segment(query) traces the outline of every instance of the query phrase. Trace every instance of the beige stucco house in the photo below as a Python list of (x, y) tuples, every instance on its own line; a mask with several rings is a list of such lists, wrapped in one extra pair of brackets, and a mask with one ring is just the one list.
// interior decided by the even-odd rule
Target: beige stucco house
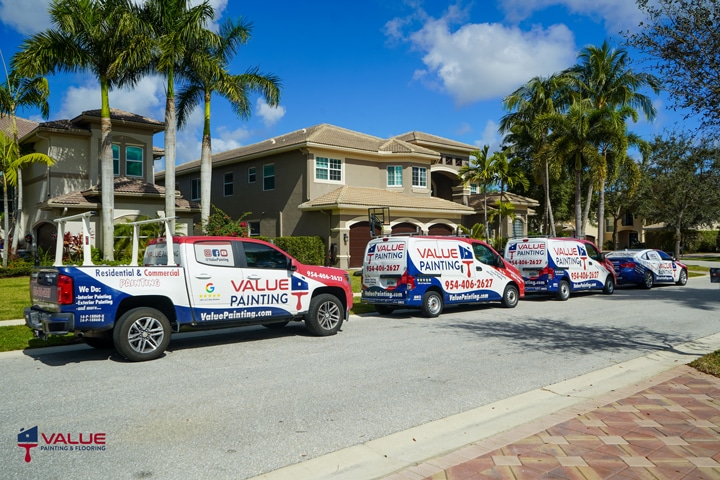
[[(70, 120), (60, 120), (40, 123), (18, 118), (17, 122), (20, 146), (25, 154), (29, 151), (44, 153), (57, 161), (52, 167), (34, 163), (22, 170), (23, 198), (20, 225), (21, 238), (30, 233), (41, 249), (52, 251), (56, 247), (53, 237), (58, 228), (53, 219), (93, 211), (97, 214), (91, 218), (91, 241), (98, 247), (102, 246), (101, 217), (102, 212), (99, 156), (101, 133), (99, 109), (85, 112)], [(140, 217), (164, 217), (164, 187), (153, 184), (154, 160), (162, 157), (164, 151), (153, 147), (153, 136), (164, 129), (163, 122), (119, 110), (111, 111), (115, 183), (113, 220), (116, 224), (135, 220)], [(193, 215), (199, 211), (199, 206), (191, 203), (176, 192), (177, 230), (181, 232), (192, 231)], [(80, 223), (69, 224), (65, 230), (75, 234), (82, 232)], [(0, 119), (0, 128), (9, 133), (9, 118)]]
[[(385, 139), (327, 124), (320, 124), (229, 151), (214, 154), (212, 158), (211, 203), (236, 219), (248, 212), (246, 219), (253, 235), (270, 236), (319, 235), (326, 241), (336, 265), (342, 268), (360, 267), (366, 244), (371, 237), (368, 208), (390, 207), (390, 222), (381, 229), (386, 233), (422, 232), (427, 234), (448, 235), (457, 231), (459, 225), (475, 223), (467, 219), (478, 214), (470, 187), (461, 185), (457, 177), (458, 169), (467, 163), (475, 146), (420, 132), (412, 132)], [(176, 186), (192, 202), (200, 200), (200, 161), (196, 160), (176, 167)], [(519, 225), (527, 231), (527, 216), (535, 213), (529, 208), (518, 208)], [(164, 172), (159, 172), (156, 182), (164, 182)]]

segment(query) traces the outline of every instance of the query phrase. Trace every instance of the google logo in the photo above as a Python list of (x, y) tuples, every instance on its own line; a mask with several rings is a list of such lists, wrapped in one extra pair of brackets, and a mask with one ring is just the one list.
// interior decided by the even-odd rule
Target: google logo
[(214, 292), (215, 288), (213, 284), (212, 283), (208, 283), (207, 285), (206, 283), (205, 289), (207, 293), (211, 293)]

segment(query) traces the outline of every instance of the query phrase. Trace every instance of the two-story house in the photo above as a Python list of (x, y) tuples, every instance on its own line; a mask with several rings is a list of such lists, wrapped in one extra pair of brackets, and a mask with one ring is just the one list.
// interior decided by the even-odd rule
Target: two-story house
[[(459, 168), (468, 163), (470, 153), (477, 147), (428, 134), (413, 132), (386, 139), (326, 124), (320, 124), (246, 146), (212, 155), (211, 203), (235, 219), (245, 214), (252, 235), (270, 236), (318, 235), (325, 239), (330, 252), (337, 252), (336, 265), (342, 268), (361, 267), (365, 246), (371, 237), (368, 208), (390, 207), (390, 223), (382, 228), (385, 233), (423, 232), (427, 234), (448, 235), (454, 233), (465, 217), (475, 215), (477, 210), (470, 205), (470, 188), (461, 186), (457, 176)], [(200, 161), (196, 160), (176, 167), (176, 187), (192, 201), (200, 201)], [(156, 177), (160, 184), (164, 179), (164, 171)]]
[[(102, 246), (102, 213), (99, 151), (101, 142), (100, 110), (86, 111), (71, 120), (59, 120), (40, 123), (17, 118), (19, 140), (22, 150), (47, 154), (57, 162), (51, 167), (41, 164), (31, 164), (23, 170), (23, 200), (20, 228), (22, 235), (31, 234), (41, 249), (52, 252), (55, 248), (56, 218), (93, 211), (97, 214), (90, 219), (92, 240), (97, 247)], [(164, 130), (163, 122), (119, 110), (111, 110), (113, 165), (115, 177), (113, 222), (117, 224), (143, 217), (154, 218), (165, 215), (164, 187), (153, 184), (154, 160), (162, 157), (164, 151), (153, 147), (153, 135)], [(199, 211), (199, 206), (188, 201), (176, 192), (177, 224), (176, 230), (182, 232), (192, 231), (193, 215)], [(74, 234), (81, 233), (80, 225), (74, 222), (67, 230)], [(9, 119), (5, 117), (0, 127), (9, 134)]]

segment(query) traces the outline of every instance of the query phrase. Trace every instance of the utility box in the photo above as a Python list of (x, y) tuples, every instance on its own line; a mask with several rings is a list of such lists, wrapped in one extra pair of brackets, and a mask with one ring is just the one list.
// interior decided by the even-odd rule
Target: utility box
[(711, 283), (720, 283), (720, 268), (710, 268), (710, 277)]

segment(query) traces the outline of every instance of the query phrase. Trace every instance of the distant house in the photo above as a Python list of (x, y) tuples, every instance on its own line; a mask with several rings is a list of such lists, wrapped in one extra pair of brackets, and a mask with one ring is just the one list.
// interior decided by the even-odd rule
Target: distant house
[[(457, 176), (460, 167), (467, 164), (475, 146), (420, 132), (412, 132), (386, 139), (326, 124), (320, 124), (229, 151), (214, 154), (212, 158), (211, 203), (236, 219), (248, 211), (246, 219), (252, 235), (277, 236), (320, 235), (326, 242), (334, 264), (343, 268), (361, 267), (365, 246), (371, 237), (368, 208), (390, 206), (390, 224), (383, 227), (384, 233), (403, 233), (418, 232), (437, 235), (449, 235), (478, 214), (477, 206), (471, 203), (471, 187), (461, 185)], [(176, 187), (192, 201), (200, 201), (200, 161), (196, 160), (176, 167)], [(527, 216), (535, 212), (518, 204), (521, 227), (527, 232)], [(164, 182), (164, 172), (159, 172), (155, 181)]]
[[(60, 120), (40, 123), (18, 118), (17, 122), (21, 149), (25, 152), (41, 152), (56, 160), (56, 164), (51, 167), (34, 163), (23, 170), (23, 202), (20, 223), (22, 235), (32, 234), (40, 248), (51, 251), (55, 249), (56, 218), (92, 211), (98, 214), (90, 219), (94, 246), (101, 246), (101, 191), (99, 154), (101, 139), (100, 110), (90, 110), (70, 120)], [(113, 132), (112, 139), (115, 178), (113, 219), (115, 224), (140, 218), (164, 216), (164, 187), (153, 184), (154, 161), (164, 155), (162, 149), (153, 148), (153, 136), (164, 129), (163, 122), (119, 110), (112, 110), (111, 116)], [(192, 217), (200, 208), (176, 193), (176, 203), (179, 231), (192, 231)], [(0, 118), (0, 128), (9, 133), (9, 118)], [(80, 233), (79, 225), (67, 229), (75, 233)]]

